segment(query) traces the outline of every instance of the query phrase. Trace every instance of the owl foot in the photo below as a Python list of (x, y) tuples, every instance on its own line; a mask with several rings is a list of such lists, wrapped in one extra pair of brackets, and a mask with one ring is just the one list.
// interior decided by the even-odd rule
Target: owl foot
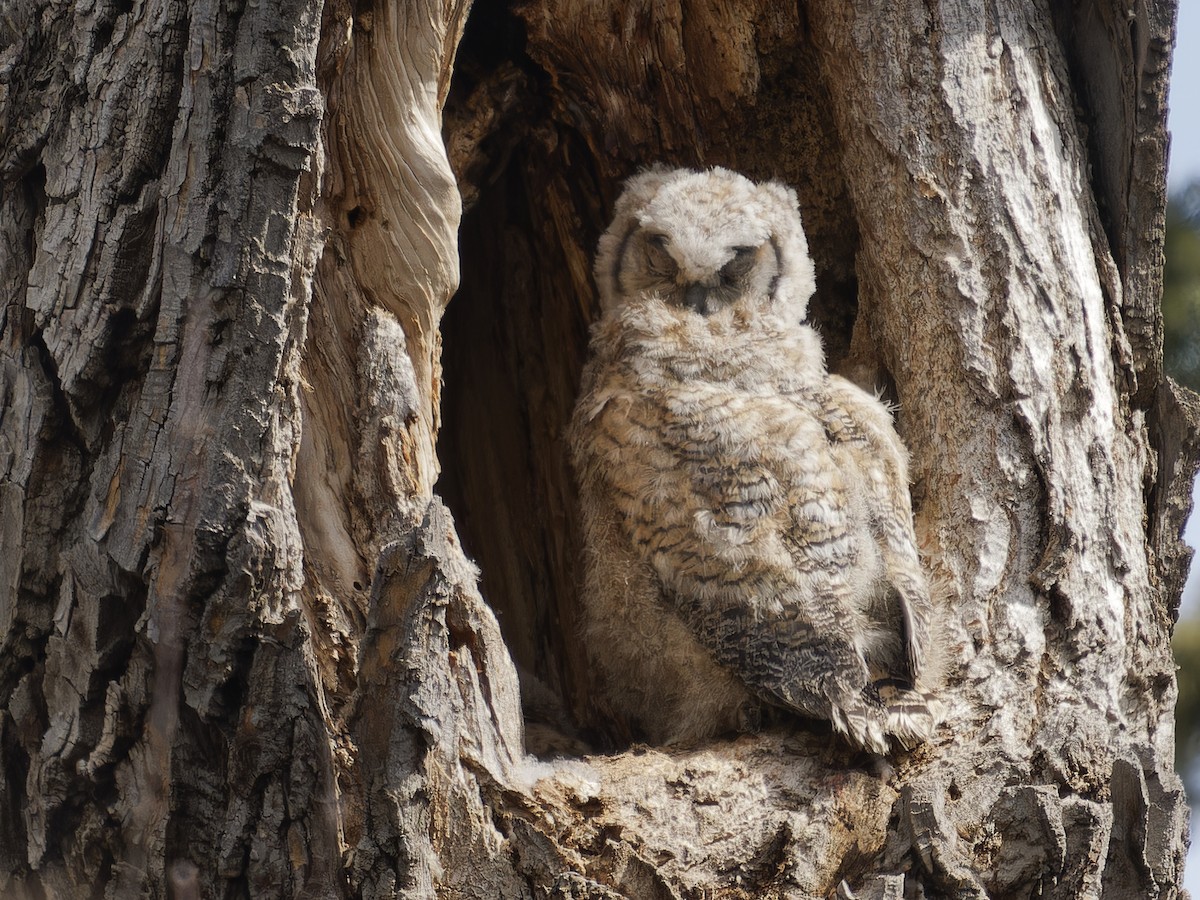
[(875, 754), (883, 755), (888, 752), (888, 743), (880, 710), (861, 703), (852, 708), (831, 707), (830, 719), (835, 729), (843, 734), (853, 743)]
[(938, 725), (945, 719), (945, 711), (942, 703), (933, 696), (920, 691), (887, 683), (881, 682), (876, 684), (886, 711), (886, 729), (899, 747), (908, 750), (932, 738)]

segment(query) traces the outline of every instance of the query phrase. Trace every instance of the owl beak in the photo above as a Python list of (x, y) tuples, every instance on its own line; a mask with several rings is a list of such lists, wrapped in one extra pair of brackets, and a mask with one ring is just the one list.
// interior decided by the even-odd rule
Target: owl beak
[(713, 311), (709, 301), (710, 287), (700, 283), (693, 283), (686, 286), (684, 297), (684, 305), (696, 312), (706, 316)]

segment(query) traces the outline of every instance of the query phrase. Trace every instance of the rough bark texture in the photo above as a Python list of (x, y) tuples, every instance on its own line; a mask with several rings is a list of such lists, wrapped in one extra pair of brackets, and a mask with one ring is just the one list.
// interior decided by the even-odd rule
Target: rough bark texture
[[(994, 2), (644, 3), (550, 0), (413, 3), (16, 0), (0, 14), (0, 897), (1177, 897), (1186, 837), (1182, 788), (1172, 769), (1174, 679), (1168, 638), (1188, 555), (1178, 540), (1196, 460), (1200, 403), (1162, 378), (1159, 303), (1164, 195), (1165, 95), (1174, 3)], [(595, 305), (589, 259), (624, 175), (652, 161), (725, 165), (797, 187), (819, 276), (812, 312), (834, 363), (898, 401), (930, 563), (954, 595), (961, 643), (948, 725), (935, 743), (886, 762), (850, 751), (817, 722), (675, 750), (607, 747), (575, 623), (578, 539), (563, 437)]]

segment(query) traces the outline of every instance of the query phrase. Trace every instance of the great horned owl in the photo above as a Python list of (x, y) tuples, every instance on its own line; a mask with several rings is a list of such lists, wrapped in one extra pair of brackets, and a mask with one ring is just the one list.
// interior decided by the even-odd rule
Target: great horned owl
[(932, 604), (914, 540), (905, 452), (883, 403), (826, 369), (819, 336), (802, 321), (816, 282), (793, 190), (776, 183), (759, 184), (720, 168), (704, 171), (653, 169), (632, 178), (616, 205), (614, 221), (600, 241), (595, 270), (602, 303), (571, 428), (572, 456), (580, 487), (586, 549), (583, 613), (586, 640), (612, 705), (654, 743), (683, 742), (754, 725), (763, 704), (826, 719), (858, 745), (878, 753), (887, 752), (889, 736), (904, 747), (929, 738), (936, 724), (925, 682), (931, 655)]

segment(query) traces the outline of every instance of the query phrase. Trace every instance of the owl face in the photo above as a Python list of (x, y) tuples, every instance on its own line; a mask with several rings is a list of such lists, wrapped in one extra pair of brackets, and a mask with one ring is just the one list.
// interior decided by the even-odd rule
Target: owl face
[(813, 287), (812, 269), (793, 191), (774, 182), (760, 185), (725, 169), (702, 171), (652, 169), (631, 179), (617, 204), (615, 220), (601, 241), (595, 269), (605, 312), (635, 304), (661, 304), (678, 316), (718, 317), (740, 308), (754, 313), (769, 311), (800, 321)]
[(672, 307), (704, 316), (713, 315), (729, 308), (746, 296), (765, 296), (773, 293), (779, 270), (778, 249), (768, 240), (755, 235), (746, 235), (750, 243), (727, 244), (728, 237), (703, 234), (703, 229), (689, 229), (681, 233), (667, 233), (642, 227), (632, 232), (616, 274), (619, 289), (627, 297), (654, 296)]

